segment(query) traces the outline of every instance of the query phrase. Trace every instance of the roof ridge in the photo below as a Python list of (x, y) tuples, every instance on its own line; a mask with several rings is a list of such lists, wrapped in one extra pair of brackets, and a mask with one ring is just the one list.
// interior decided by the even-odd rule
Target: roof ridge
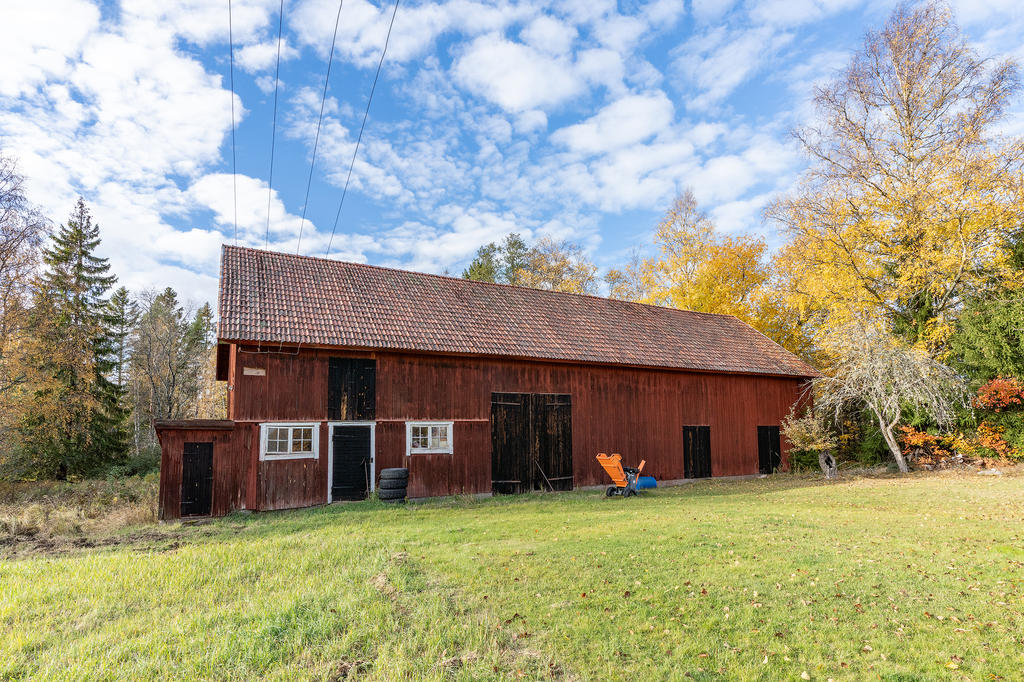
[(560, 296), (573, 296), (582, 298), (593, 299), (629, 306), (636, 306), (674, 313), (683, 313), (700, 316), (725, 317), (744, 322), (734, 315), (686, 309), (614, 298), (592, 294), (551, 290), (511, 284), (468, 279), (455, 276), (430, 273), (365, 263), (298, 254), (227, 244), (222, 245), (223, 250), (247, 251), (291, 258), (311, 260), (320, 262), (354, 266), (372, 269), (404, 273), (450, 281), (471, 286), (477, 285), (508, 288), (520, 291), (540, 292)]

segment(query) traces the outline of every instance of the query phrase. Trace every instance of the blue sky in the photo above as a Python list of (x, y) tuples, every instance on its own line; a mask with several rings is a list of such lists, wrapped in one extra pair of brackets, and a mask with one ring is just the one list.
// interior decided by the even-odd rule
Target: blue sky
[[(515, 231), (532, 238), (545, 235), (579, 241), (602, 269), (626, 261), (632, 249), (649, 249), (653, 227), (676, 193), (691, 186), (721, 231), (759, 234), (775, 245), (779, 237), (759, 217), (766, 201), (791, 187), (805, 164), (788, 133), (809, 118), (812, 86), (845, 65), (868, 29), (881, 26), (894, 3), (838, 0), (484, 2), (405, 0), (400, 6), (330, 257), (426, 271), (459, 273), (479, 246)], [(87, 198), (102, 229), (103, 249), (123, 283), (133, 290), (171, 285), (194, 301), (215, 300), (220, 243), (236, 241), (233, 187), (237, 186), (238, 244), (324, 256), (393, 6), (390, 1), (344, 0), (305, 222), (300, 221), (338, 2), (334, 0), (286, 0), (273, 182), (268, 192), (279, 0), (233, 0), (237, 177), (232, 180), (227, 0), (127, 0), (117, 2), (8, 0), (0, 12), (0, 149), (18, 158), (31, 196), (57, 223), (64, 220), (77, 194)], [(952, 8), (969, 39), (985, 54), (1024, 57), (1024, 11), (1017, 1), (957, 1)], [(1019, 104), (1007, 124), (1008, 133), (1024, 130)]]

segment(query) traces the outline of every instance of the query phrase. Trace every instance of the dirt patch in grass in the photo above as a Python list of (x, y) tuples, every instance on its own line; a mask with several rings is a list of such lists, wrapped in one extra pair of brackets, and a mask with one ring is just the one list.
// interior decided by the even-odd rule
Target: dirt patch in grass
[(353, 661), (342, 661), (337, 663), (332, 673), (326, 679), (330, 682), (339, 682), (350, 679), (358, 679), (360, 675), (368, 670), (372, 666), (372, 662), (364, 660), (357, 660)]
[(72, 536), (37, 533), (7, 534), (0, 536), (0, 558), (7, 559), (27, 558), (33, 556), (53, 556), (97, 548), (128, 547), (141, 550), (170, 552), (176, 550), (188, 541), (186, 536), (194, 537), (198, 534), (179, 527), (178, 529), (150, 530), (102, 536), (90, 536), (80, 535)]
[(10, 557), (31, 554), (52, 554), (109, 545), (132, 544), (131, 535), (120, 537), (115, 535), (124, 529), (156, 524), (158, 511), (157, 500), (158, 480), (155, 476), (95, 481), (63, 482), (0, 482), (0, 556)]

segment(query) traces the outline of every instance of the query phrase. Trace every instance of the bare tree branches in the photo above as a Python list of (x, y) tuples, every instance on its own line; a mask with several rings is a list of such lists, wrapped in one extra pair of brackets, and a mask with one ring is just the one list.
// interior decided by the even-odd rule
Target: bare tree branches
[(26, 197), (24, 190), (24, 177), (18, 172), (15, 160), (0, 153), (0, 396), (22, 382), (22, 375), (10, 362), (11, 351), (20, 343), (21, 334), (27, 321), (28, 301), (33, 279), (39, 265), (40, 247), (48, 229), (48, 223)]
[(931, 357), (924, 350), (903, 346), (880, 323), (856, 319), (832, 332), (829, 349), (835, 359), (829, 376), (815, 380), (818, 407), (837, 414), (848, 405), (865, 406), (875, 415), (880, 430), (901, 471), (909, 471), (896, 437), (896, 429), (906, 408), (916, 409), (940, 425), (947, 426), (953, 422), (958, 407), (966, 406), (967, 389), (961, 377)]

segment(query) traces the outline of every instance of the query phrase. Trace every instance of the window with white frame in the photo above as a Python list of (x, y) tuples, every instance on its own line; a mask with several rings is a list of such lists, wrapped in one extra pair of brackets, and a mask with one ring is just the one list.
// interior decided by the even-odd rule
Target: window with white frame
[(272, 423), (261, 425), (261, 440), (260, 459), (282, 459), (317, 458), (319, 446), (319, 424), (313, 423)]
[(453, 450), (453, 422), (407, 422), (407, 455), (422, 454), (451, 454)]

